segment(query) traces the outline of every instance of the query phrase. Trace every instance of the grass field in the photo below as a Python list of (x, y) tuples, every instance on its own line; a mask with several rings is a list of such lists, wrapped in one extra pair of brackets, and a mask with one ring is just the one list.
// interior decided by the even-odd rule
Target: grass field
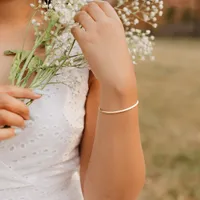
[(157, 40), (155, 51), (156, 61), (151, 63), (146, 61), (136, 67), (140, 101), (140, 118), (141, 132), (147, 168), (147, 179), (145, 187), (140, 200), (200, 200), (200, 40), (188, 40), (190, 39), (170, 40)]

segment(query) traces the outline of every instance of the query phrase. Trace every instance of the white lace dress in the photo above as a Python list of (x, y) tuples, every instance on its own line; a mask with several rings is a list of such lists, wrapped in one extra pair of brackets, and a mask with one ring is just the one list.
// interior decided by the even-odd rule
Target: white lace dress
[(64, 84), (50, 85), (44, 90), (44, 94), (42, 98), (34, 102), (30, 107), (31, 113), (35, 121), (29, 121), (24, 131), (19, 135), (9, 140), (0, 142), (0, 200), (83, 200), (80, 185), (80, 181), (77, 172), (79, 169), (79, 156), (78, 149), (84, 125), (85, 105), (86, 96), (88, 91), (88, 69), (64, 68), (56, 79), (65, 83)]

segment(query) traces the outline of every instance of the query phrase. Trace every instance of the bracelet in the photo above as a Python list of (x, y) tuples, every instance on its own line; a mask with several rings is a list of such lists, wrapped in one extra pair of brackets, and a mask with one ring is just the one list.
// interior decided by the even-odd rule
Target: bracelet
[(107, 111), (100, 108), (99, 109), (100, 112), (104, 114), (118, 114), (126, 112), (136, 107), (139, 103), (138, 99), (135, 104), (127, 108), (121, 110), (111, 111)]

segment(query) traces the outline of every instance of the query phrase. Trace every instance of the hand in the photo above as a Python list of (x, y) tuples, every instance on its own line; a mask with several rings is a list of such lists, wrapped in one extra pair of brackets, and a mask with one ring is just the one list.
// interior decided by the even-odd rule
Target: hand
[(72, 33), (79, 44), (89, 64), (91, 69), (95, 75), (102, 85), (118, 87), (125, 88), (128, 84), (133, 86), (133, 82), (135, 85), (135, 79), (134, 70), (130, 53), (129, 53), (127, 45), (123, 26), (117, 14), (110, 4), (106, 2), (92, 2), (87, 5), (83, 7), (79, 13), (75, 17), (75, 21), (82, 25), (83, 29), (78, 26), (72, 27)]
[[(9, 126), (13, 126), (17, 127), (22, 128), (26, 125), (25, 124), (24, 120), (29, 120), (30, 116), (29, 115), (29, 110), (27, 106), (21, 101), (15, 98), (35, 99), (41, 98), (39, 97), (41, 96), (34, 93), (34, 92), (29, 89), (19, 88), (12, 86), (0, 86), (0, 127), (4, 127), (5, 125)], [(11, 128), (1, 128), (0, 131), (0, 141), (3, 140), (7, 139), (11, 137), (15, 136), (16, 132), (15, 129)]]

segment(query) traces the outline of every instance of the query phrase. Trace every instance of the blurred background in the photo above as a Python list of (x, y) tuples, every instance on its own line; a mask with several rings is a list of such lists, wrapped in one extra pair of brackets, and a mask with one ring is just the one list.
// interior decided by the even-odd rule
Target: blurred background
[[(146, 61), (137, 65), (136, 68), (138, 82), (140, 105), (140, 121), (141, 133), (147, 168), (147, 179), (145, 187), (139, 200), (200, 200), (200, 0), (164, 0), (164, 15), (159, 20), (159, 28), (154, 33), (156, 36), (156, 44), (154, 52), (156, 59), (154, 62)], [(110, 0), (114, 4), (116, 0)], [(147, 25), (143, 24), (144, 28)]]
[(141, 132), (147, 168), (147, 179), (145, 187), (140, 200), (200, 200), (200, 0), (164, 0), (165, 7), (163, 16), (159, 22), (159, 28), (154, 32), (156, 36), (156, 44), (154, 52), (156, 59), (153, 63), (148, 61), (140, 63), (136, 68), (138, 81), (140, 103), (140, 122)]
[(200, 200), (200, 0), (164, 0), (165, 7), (163, 16), (159, 22), (159, 28), (155, 31), (156, 39), (156, 44), (154, 52), (156, 59), (154, 62), (142, 62), (136, 67), (137, 73), (140, 102), (140, 122), (141, 132), (147, 168), (147, 179), (145, 187), (140, 200)]
[(200, 200), (200, 116), (199, 114), (200, 108), (200, 41), (196, 38), (157, 38), (156, 47), (154, 53), (156, 57), (155, 62), (146, 62), (142, 63), (136, 67), (138, 83), (140, 104), (140, 123), (143, 146), (147, 168), (147, 181), (140, 200)]

